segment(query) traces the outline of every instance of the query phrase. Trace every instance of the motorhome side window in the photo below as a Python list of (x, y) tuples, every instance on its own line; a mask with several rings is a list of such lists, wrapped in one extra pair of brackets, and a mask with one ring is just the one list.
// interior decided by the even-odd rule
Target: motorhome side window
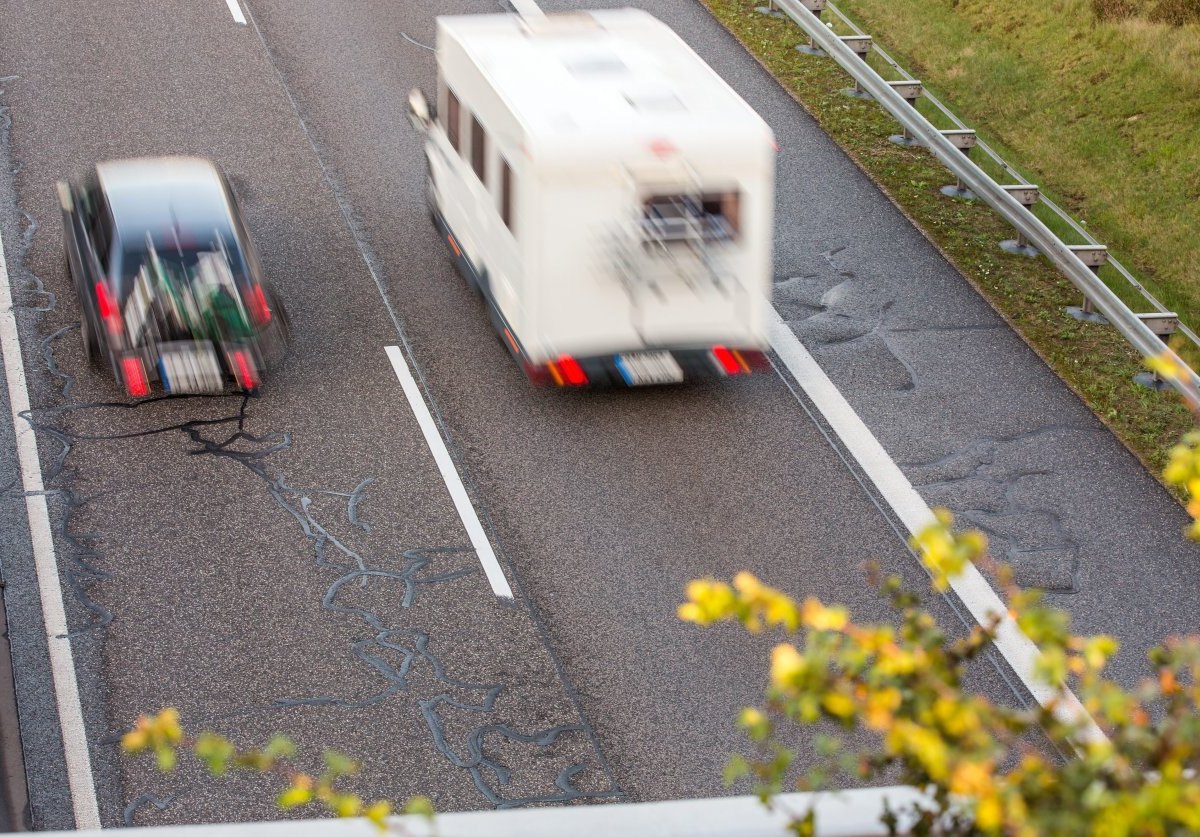
[(448, 139), (453, 149), (461, 152), (461, 110), (459, 101), (453, 90), (447, 88), (447, 96), (446, 121), (445, 126)]
[(472, 114), (471, 123), (471, 147), (470, 154), (472, 167), (476, 175), (482, 183), (486, 184), (485, 168), (486, 156), (486, 134), (477, 117)]
[(645, 197), (643, 205), (643, 226), (647, 234), (659, 239), (672, 240), (684, 240), (700, 233), (706, 241), (726, 241), (736, 239), (740, 229), (740, 200), (738, 191), (707, 193), (701, 195), (683, 194), (658, 194)]
[(500, 206), (501, 218), (510, 231), (513, 231), (513, 188), (511, 167), (502, 156), (500, 160), (501, 168), (501, 185)]

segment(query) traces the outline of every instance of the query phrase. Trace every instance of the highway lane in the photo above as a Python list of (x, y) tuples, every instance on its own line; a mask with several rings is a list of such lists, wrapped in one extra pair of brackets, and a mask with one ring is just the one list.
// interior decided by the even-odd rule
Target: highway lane
[[(347, 10), (251, 7), (270, 48), (215, 3), (143, 8), (130, 3), (85, 11), (65, 3), (19, 8), (2, 47), (21, 77), (9, 90), (16, 206), (36, 222), (28, 251), (9, 243), (19, 287), (37, 278), (59, 295), (52, 311), (21, 314), (56, 519), (67, 527), (56, 541), (69, 584), (77, 660), (102, 816), (106, 823), (242, 819), (269, 815), (269, 795), (244, 794), (189, 772), (169, 780), (115, 758), (115, 738), (141, 712), (166, 704), (249, 743), (279, 728), (311, 746), (334, 745), (363, 758), (362, 792), (397, 797), (424, 790), (445, 810), (540, 799), (649, 799), (720, 793), (723, 758), (742, 743), (731, 720), (761, 689), (768, 645), (731, 631), (703, 633), (677, 623), (672, 614), (688, 578), (749, 567), (796, 592), (845, 601), (869, 617), (885, 614), (861, 580), (864, 554), (918, 578), (902, 542), (777, 377), (730, 386), (590, 397), (529, 390), (502, 353), (479, 307), (452, 271), (420, 203), (419, 145), (400, 112), (408, 87), (431, 82), (429, 56), (402, 37), (427, 38), (433, 22), (426, 9), (398, 22), (381, 7)], [(299, 338), (294, 356), (260, 399), (193, 399), (126, 407), (112, 382), (85, 369), (70, 325), (77, 318), (62, 268), (52, 181), (99, 158), (177, 151), (210, 154), (247, 184), (247, 212), (270, 271), (291, 305)], [(517, 607), (498, 604), (463, 551), (465, 540), (382, 350), (399, 339), (372, 273), (402, 319), (466, 477), (518, 591)], [(35, 766), (32, 793), (39, 826), (70, 824), (51, 766)], [(29, 728), (26, 749), (54, 754), (44, 719)], [(486, 758), (511, 769), (511, 778), (469, 758), (473, 729)], [(56, 374), (29, 350), (46, 338)], [(386, 575), (360, 587), (357, 561)], [(994, 672), (981, 671), (979, 686), (1003, 694)], [(36, 635), (36, 612), (17, 614), (27, 635)], [(522, 741), (479, 724), (501, 725), (539, 740)], [(366, 70), (354, 62), (339, 66), (349, 53), (378, 60)], [(314, 100), (311, 74), (331, 88)], [(59, 473), (60, 438), (71, 444)], [(347, 547), (340, 554), (318, 526)]]
[[(515, 772), (507, 800), (554, 790), (554, 774), (577, 762), (590, 765), (575, 784), (587, 792), (647, 799), (721, 793), (720, 763), (741, 741), (730, 720), (761, 688), (766, 646), (729, 631), (703, 633), (676, 623), (672, 612), (687, 578), (750, 568), (793, 592), (837, 598), (869, 617), (884, 614), (861, 580), (864, 556), (919, 579), (898, 536), (779, 379), (766, 377), (729, 386), (590, 397), (528, 390), (489, 331), (482, 309), (454, 274), (423, 212), (420, 149), (402, 114), (409, 87), (432, 89), (432, 56), (405, 38), (430, 43), (433, 13), (494, 10), (484, 2), (404, 9), (376, 1), (334, 10), (318, 3), (252, 1), (245, 29), (216, 2), (145, 9), (130, 3), (84, 13), (65, 3), (21, 8), (0, 45), (22, 79), (8, 88), (18, 206), (41, 224), (20, 264), (63, 293), (52, 180), (99, 157), (183, 149), (211, 155), (249, 182), (249, 221), (298, 321), (297, 354), (268, 392), (245, 408), (249, 434), (289, 433), (290, 447), (253, 459), (188, 454), (227, 437), (240, 414), (238, 399), (73, 410), (59, 417), (76, 437), (127, 434), (208, 418), (234, 422), (129, 439), (83, 439), (72, 447), (61, 482), (88, 502), (73, 513), (70, 531), (101, 533), (94, 558), (59, 538), (60, 554), (91, 560), (108, 574), (86, 590), (98, 613), (74, 604), (76, 620), (113, 618), (76, 641), (106, 822), (119, 822), (128, 805), (136, 823), (262, 816), (268, 807), (192, 776), (169, 782), (114, 760), (110, 737), (139, 712), (166, 702), (249, 741), (279, 726), (307, 742), (334, 744), (364, 758), (363, 792), (396, 796), (429, 789), (443, 809), (495, 804), (436, 744), (416, 704), (444, 689), (418, 664), (408, 688), (368, 707), (351, 706), (392, 683), (352, 654), (365, 626), (319, 606), (340, 570), (315, 565), (314, 544), (272, 498), (256, 462), (313, 499), (316, 518), (372, 561), (402, 576), (355, 593), (399, 630), (423, 629), (458, 679), (506, 686), (490, 718), (527, 731), (577, 725), (550, 748), (486, 742)], [(771, 122), (782, 143), (778, 273), (784, 310), (810, 344), (828, 342), (817, 325), (869, 319), (887, 299), (886, 279), (932, 278), (941, 296), (898, 299), (885, 313), (978, 326), (986, 340), (963, 338), (958, 355), (985, 352), (1002, 359), (980, 381), (1037, 379), (1039, 398), (1020, 414), (1022, 400), (1006, 389), (998, 410), (1018, 424), (1079, 407), (972, 293), (696, 4), (674, 2), (646, 4), (691, 39)], [(406, 549), (463, 546), (465, 539), (381, 350), (397, 338), (363, 252), (409, 336), (459, 462), (518, 592), (518, 607), (499, 608), (476, 573), (420, 589), (414, 609), (402, 608)], [(952, 445), (980, 422), (964, 407), (950, 418), (929, 405), (954, 385), (935, 334), (901, 359), (880, 349), (877, 329), (819, 354), (886, 444)], [(55, 361), (76, 377), (71, 400), (120, 400), (113, 386), (83, 368), (70, 332), (53, 341)], [(26, 349), (74, 320), (65, 292), (54, 313), (23, 316)], [(57, 405), (62, 379), (44, 373), (34, 380), (37, 405)], [(938, 387), (903, 386), (904, 368), (939, 369)], [(347, 519), (347, 495), (369, 477), (359, 508), (370, 533)], [(344, 702), (269, 711), (272, 701), (333, 696)], [(979, 671), (976, 685), (1005, 697), (995, 672)], [(953, 485), (938, 494), (962, 505), (973, 495)], [(1013, 526), (1039, 519), (1019, 506), (1008, 513)], [(434, 554), (452, 572), (465, 553)], [(473, 724), (459, 716), (452, 740), (463, 740)], [(1121, 499), (1155, 495), (1136, 481)], [(890, 253), (872, 253), (871, 240), (896, 241)], [(1091, 430), (1102, 463), (1113, 451)], [(160, 813), (152, 803), (181, 790)], [(261, 454), (272, 439), (242, 448)]]
[[(1114, 633), (1125, 643), (1113, 670), (1130, 684), (1142, 673), (1143, 652), (1167, 633), (1194, 630), (1195, 547), (1177, 536), (1187, 519), (1180, 508), (974, 291), (720, 27), (693, 0), (650, 0), (638, 4), (670, 23), (770, 121), (781, 141), (776, 267), (778, 307), (931, 503), (944, 503), (991, 535), (995, 554), (1013, 563), (1022, 583), (1046, 587), (1084, 630)], [(429, 44), (432, 23), (385, 7), (327, 20), (316, 8), (256, 3), (260, 21), (317, 133), (349, 179), (371, 152), (372, 136), (403, 118), (401, 97), (391, 91), (407, 79), (393, 68), (421, 58), (422, 51), (394, 30)], [(389, 199), (368, 177), (350, 190), (365, 219), (387, 219)], [(337, 89), (355, 89), (372, 101), (371, 117)], [(398, 147), (379, 157), (383, 170), (405, 167)], [(544, 3), (549, 10), (614, 5), (573, 1)], [(405, 288), (417, 298), (427, 291), (419, 281)], [(474, 404), (461, 415), (480, 414)], [(456, 349), (446, 341), (446, 358)]]
[(633, 775), (621, 785), (641, 799), (724, 792), (718, 774), (726, 753), (739, 742), (721, 713), (755, 696), (761, 680), (739, 678), (738, 644), (728, 654), (672, 617), (685, 580), (704, 573), (726, 576), (747, 565), (790, 589), (850, 601), (866, 613), (882, 613), (862, 582), (862, 556), (879, 557), (896, 571), (913, 566), (897, 539), (778, 379), (766, 378), (733, 386), (585, 397), (527, 390), (490, 331), (480, 306), (455, 275), (444, 281), (447, 253), (427, 224), (422, 196), (423, 165), (418, 137), (402, 128), (407, 90), (415, 83), (432, 90), (433, 56), (418, 45), (431, 43), (433, 22), (427, 11), (379, 4), (352, 9), (257, 3), (250, 7), (331, 171), (335, 171), (378, 260), (392, 298), (400, 301), (419, 358), (444, 406), (448, 427), (479, 485), (513, 562), (545, 620), (618, 776)]
[[(166, 816), (176, 821), (264, 818), (272, 812), (271, 794), (243, 794), (225, 784), (199, 782), (194, 770), (164, 781), (149, 766), (120, 763), (114, 742), (140, 712), (175, 704), (192, 723), (214, 726), (249, 744), (279, 729), (316, 750), (333, 745), (364, 758), (363, 792), (400, 798), (429, 789), (445, 809), (541, 797), (611, 795), (614, 783), (529, 610), (499, 603), (484, 579), (383, 349), (400, 339), (296, 117), (256, 38), (234, 23), (223, 3), (144, 7), (131, 3), (85, 9), (66, 3), (18, 9), (6, 22), (4, 52), (21, 77), (9, 88), (17, 207), (34, 220), (28, 252), (19, 237), (5, 237), (19, 289), (38, 279), (59, 296), (51, 312), (21, 312), (54, 519), (66, 529), (56, 539), (66, 589), (101, 814), (105, 823), (142, 822), (160, 799), (174, 799)], [(303, 339), (262, 399), (191, 399), (127, 407), (112, 381), (85, 368), (71, 324), (78, 318), (64, 273), (53, 181), (97, 159), (168, 152), (206, 153), (249, 184), (246, 211)], [(46, 670), (25, 670), (27, 750), (32, 756), (34, 820), (41, 827), (70, 826), (61, 774), (39, 763), (56, 756), (44, 706), (49, 691)], [(37, 636), (36, 612), (9, 612), (32, 646)], [(511, 781), (487, 765), (499, 753), (513, 770)], [(577, 766), (570, 786), (556, 787), (558, 775)], [(472, 758), (472, 735), (479, 731), (483, 757)], [(25, 305), (46, 301), (22, 292)], [(38, 357), (42, 339), (53, 355)]]

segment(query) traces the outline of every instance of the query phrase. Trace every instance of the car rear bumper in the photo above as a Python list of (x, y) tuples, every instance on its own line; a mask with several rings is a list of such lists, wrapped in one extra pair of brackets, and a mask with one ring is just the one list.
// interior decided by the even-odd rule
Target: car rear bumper
[(244, 343), (215, 345), (208, 341), (172, 341), (113, 353), (111, 360), (118, 379), (129, 396), (146, 397), (156, 389), (167, 395), (219, 395), (234, 391), (253, 392), (261, 386), (264, 366), (260, 354), (253, 345)]

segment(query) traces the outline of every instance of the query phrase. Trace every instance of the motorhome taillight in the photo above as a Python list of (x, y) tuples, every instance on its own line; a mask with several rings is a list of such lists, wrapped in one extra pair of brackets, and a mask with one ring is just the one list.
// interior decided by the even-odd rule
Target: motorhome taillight
[(769, 369), (771, 364), (766, 355), (760, 350), (751, 349), (749, 350), (737, 350), (735, 354), (747, 367), (747, 372), (760, 371), (765, 371)]
[(126, 389), (129, 395), (135, 397), (141, 397), (149, 394), (149, 386), (147, 377), (140, 358), (135, 356), (122, 358), (121, 365)]
[(546, 364), (558, 386), (582, 386), (588, 384), (588, 377), (577, 360), (569, 355), (562, 355), (556, 361), (552, 361)]
[(246, 293), (246, 303), (252, 317), (256, 324), (262, 325), (270, 321), (271, 311), (266, 299), (264, 291), (261, 285), (255, 284)]
[(536, 386), (547, 386), (555, 382), (550, 371), (550, 364), (538, 364), (532, 363), (523, 357), (519, 357), (521, 366), (529, 381)]
[(740, 374), (744, 372), (748, 373), (749, 369), (747, 365), (737, 352), (729, 349), (726, 346), (713, 346), (712, 355), (714, 359), (726, 375), (733, 375)]
[(122, 332), (122, 322), (118, 305), (104, 282), (97, 282), (95, 286), (98, 313), (111, 334), (118, 335)]
[(588, 378), (577, 360), (569, 356), (562, 356), (559, 360), (559, 366), (567, 383), (573, 386), (581, 386), (588, 383)]

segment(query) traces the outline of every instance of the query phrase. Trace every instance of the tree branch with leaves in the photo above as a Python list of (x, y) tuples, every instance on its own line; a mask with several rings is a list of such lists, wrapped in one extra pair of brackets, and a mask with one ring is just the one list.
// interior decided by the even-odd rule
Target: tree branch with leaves
[[(277, 776), (285, 786), (275, 801), (281, 810), (291, 810), (315, 804), (337, 817), (365, 817), (381, 831), (388, 831), (392, 804), (385, 799), (366, 803), (359, 795), (338, 790), (336, 786), (340, 779), (357, 773), (358, 765), (351, 759), (335, 751), (324, 751), (324, 771), (316, 775), (296, 770), (291, 761), (296, 755), (295, 744), (285, 736), (275, 735), (263, 747), (239, 750), (228, 738), (206, 730), (193, 738), (188, 737), (181, 726), (179, 712), (173, 708), (167, 708), (154, 715), (139, 717), (133, 729), (123, 735), (121, 748), (130, 755), (153, 754), (160, 771), (171, 772), (177, 767), (180, 751), (188, 751), (205, 766), (213, 777), (223, 777), (233, 772), (246, 771)], [(400, 809), (402, 814), (422, 816), (432, 820), (434, 813), (431, 801), (425, 796), (415, 796)]]

